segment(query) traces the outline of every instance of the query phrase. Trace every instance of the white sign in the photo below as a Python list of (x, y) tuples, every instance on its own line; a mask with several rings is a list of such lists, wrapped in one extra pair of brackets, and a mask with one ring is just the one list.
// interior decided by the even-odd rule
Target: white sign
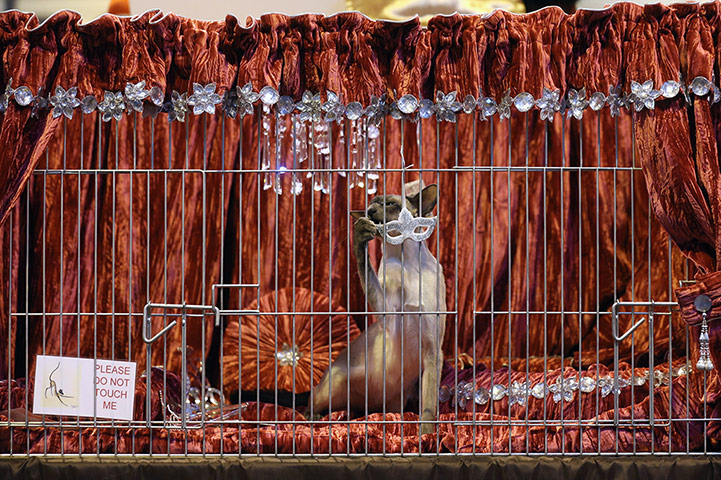
[(33, 413), (40, 414), (93, 417), (123, 420), (132, 420), (135, 391), (136, 363), (96, 359), (37, 355), (34, 389)]

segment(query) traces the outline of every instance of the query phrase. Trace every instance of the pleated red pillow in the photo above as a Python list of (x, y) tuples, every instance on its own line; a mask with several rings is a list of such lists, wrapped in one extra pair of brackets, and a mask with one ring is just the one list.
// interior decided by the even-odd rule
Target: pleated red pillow
[[(318, 383), (329, 364), (329, 355), (334, 360), (338, 355), (360, 332), (353, 319), (340, 307), (330, 308), (329, 298), (314, 291), (311, 299), (311, 291), (303, 288), (286, 288), (278, 291), (276, 308), (276, 292), (270, 292), (260, 298), (260, 306), (255, 300), (244, 309), (259, 310), (262, 314), (244, 316), (230, 321), (225, 329), (223, 347), (223, 381), (226, 395), (238, 390), (238, 374), (240, 370), (242, 390), (273, 389), (276, 383), (275, 370), (277, 361), (277, 386), (283, 390), (293, 390), (293, 364), (295, 363), (295, 392), (309, 391), (312, 386)], [(277, 344), (275, 311), (287, 313), (277, 315)], [(241, 368), (239, 370), (239, 347)], [(295, 321), (295, 334), (292, 328)], [(311, 357), (312, 361), (312, 379), (311, 374)]]

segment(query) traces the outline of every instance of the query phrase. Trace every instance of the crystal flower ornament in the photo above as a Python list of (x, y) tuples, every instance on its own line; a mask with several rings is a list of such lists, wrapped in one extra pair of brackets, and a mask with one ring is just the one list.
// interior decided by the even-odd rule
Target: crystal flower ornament
[(216, 106), (223, 100), (216, 92), (216, 85), (213, 83), (203, 86), (197, 83), (193, 83), (193, 93), (187, 100), (187, 104), (193, 107), (193, 115), (199, 115), (203, 113), (214, 114)]
[(102, 114), (102, 121), (107, 122), (113, 119), (117, 121), (120, 120), (125, 109), (125, 104), (122, 92), (113, 93), (109, 91), (105, 91), (103, 101), (99, 104), (97, 108)]
[(66, 91), (62, 86), (56, 86), (55, 93), (49, 100), (51, 105), (53, 106), (52, 113), (53, 118), (57, 118), (63, 115), (69, 119), (72, 119), (73, 115), (73, 109), (77, 107), (81, 104), (80, 100), (76, 98), (78, 92), (77, 87), (70, 88)]
[(129, 113), (132, 112), (143, 112), (143, 101), (150, 96), (150, 91), (145, 89), (146, 84), (144, 80), (135, 84), (131, 83), (127, 83), (125, 89), (125, 103)]

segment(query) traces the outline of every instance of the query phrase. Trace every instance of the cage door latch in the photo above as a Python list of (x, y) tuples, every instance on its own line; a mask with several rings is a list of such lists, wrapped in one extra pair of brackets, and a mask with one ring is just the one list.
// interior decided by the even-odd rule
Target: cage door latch
[(215, 318), (215, 325), (220, 326), (220, 314), (219, 310), (216, 306), (206, 305), (170, 304), (160, 304), (148, 303), (144, 308), (143, 316), (145, 328), (143, 331), (143, 339), (146, 344), (151, 344), (169, 332), (177, 324), (177, 320), (173, 320), (161, 330), (154, 335), (150, 336), (152, 332), (152, 308), (165, 309), (171, 309), (182, 310), (181, 320), (184, 327), (187, 318), (186, 314), (187, 310), (191, 310), (212, 311)]

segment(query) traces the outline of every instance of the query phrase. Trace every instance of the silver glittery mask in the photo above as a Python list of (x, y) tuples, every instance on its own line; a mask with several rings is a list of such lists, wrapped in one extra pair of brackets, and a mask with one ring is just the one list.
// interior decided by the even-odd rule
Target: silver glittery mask
[[(385, 241), (393, 245), (398, 245), (409, 239), (417, 242), (421, 242), (429, 238), (433, 231), (437, 223), (437, 217), (414, 217), (407, 208), (406, 197), (405, 171), (407, 167), (406, 166), (403, 154), (403, 141), (401, 141), (401, 155), (402, 169), (401, 173), (402, 181), (402, 207), (397, 220), (393, 220), (383, 225), (379, 226), (380, 233), (385, 237)], [(422, 191), (422, 182), (419, 182), (419, 187)], [(392, 233), (398, 233), (398, 235), (389, 235)], [(415, 231), (420, 228), (420, 232)]]

